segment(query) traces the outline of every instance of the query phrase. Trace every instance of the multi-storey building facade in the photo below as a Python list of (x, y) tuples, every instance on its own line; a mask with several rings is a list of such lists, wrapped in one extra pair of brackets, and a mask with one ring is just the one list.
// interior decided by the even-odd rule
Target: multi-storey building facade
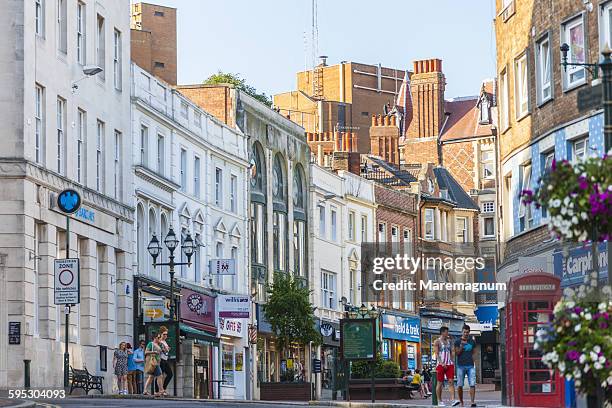
[[(244, 134), (228, 126), (203, 110), (173, 88), (132, 63), (133, 114), (132, 119), (133, 157), (135, 174), (136, 220), (135, 236), (138, 264), (134, 271), (141, 283), (151, 282), (156, 285), (170, 282), (167, 267), (153, 268), (146, 246), (154, 234), (163, 241), (171, 227), (182, 241), (187, 235), (191, 235), (196, 245), (191, 266), (180, 266), (176, 272), (177, 283), (189, 285), (196, 292), (201, 288), (203, 295), (213, 296), (217, 293), (249, 295), (248, 218), (247, 173), (248, 153), (247, 140)], [(221, 349), (223, 356), (232, 354), (232, 365), (245, 365), (244, 361), (236, 361), (248, 345), (246, 329), (248, 322), (240, 320), (240, 326), (245, 328), (238, 333), (224, 334), (222, 341), (209, 347), (202, 346), (190, 339), (183, 343), (177, 379), (181, 395), (191, 397), (195, 396), (193, 380), (194, 359), (208, 361), (208, 378), (224, 379), (227, 384), (221, 389), (223, 398), (246, 399), (247, 377), (244, 370), (232, 370), (231, 376), (217, 358)], [(212, 265), (218, 259), (232, 259), (235, 265), (235, 275), (217, 275)], [(211, 328), (193, 321), (188, 323), (216, 337), (220, 321), (215, 321)], [(143, 335), (143, 313), (140, 309), (136, 311), (135, 336)], [(139, 297), (147, 297), (147, 284), (138, 285)], [(168, 251), (164, 248), (158, 262), (167, 262)], [(185, 262), (184, 256), (177, 254), (179, 260)]]
[[(70, 309), (69, 341), (70, 365), (105, 377), (105, 384), (112, 384), (111, 355), (119, 342), (130, 338), (132, 325), (130, 288), (131, 284), (133, 243), (131, 238), (134, 204), (131, 188), (129, 52), (129, 1), (109, 1), (87, 2), (59, 0), (6, 3), (0, 22), (8, 28), (0, 53), (2, 61), (2, 118), (6, 131), (0, 142), (0, 185), (3, 228), (0, 237), (0, 322), (5, 329), (12, 322), (20, 323), (21, 329), (18, 344), (8, 344), (6, 335), (0, 339), (0, 388), (24, 387), (24, 379), (29, 378), (29, 386), (57, 388), (63, 386), (64, 307), (54, 305), (54, 259), (80, 257), (80, 303)], [(68, 232), (66, 218), (57, 208), (57, 193), (69, 187), (82, 195), (82, 207), (71, 219)]]
[(371, 115), (381, 113), (385, 106), (392, 109), (402, 87), (402, 82), (407, 79), (408, 71), (375, 65), (344, 61), (334, 65), (327, 65), (325, 56), (314, 69), (297, 72), (297, 90), (275, 95), (272, 102), (279, 112), (305, 128), (307, 132), (318, 133), (341, 131), (353, 131), (357, 137), (356, 151), (367, 154), (370, 150), (369, 131)]
[[(251, 293), (255, 302), (254, 311), (258, 326), (258, 336), (257, 345), (251, 348), (254, 367), (257, 372), (253, 393), (254, 398), (270, 398), (264, 393), (260, 393), (259, 383), (279, 380), (282, 373), (278, 368), (282, 358), (274, 343), (274, 338), (261, 307), (266, 298), (266, 288), (275, 273), (289, 273), (307, 285), (309, 281), (309, 261), (313, 252), (309, 241), (313, 212), (309, 207), (307, 182), (310, 178), (310, 155), (303, 128), (262, 104), (247, 94), (229, 85), (186, 85), (177, 87), (184, 94), (229, 126), (243, 132), (249, 140), (250, 190), (249, 204), (250, 208), (250, 235)], [(310, 370), (310, 358), (304, 348), (297, 348), (291, 351), (291, 358), (301, 364), (309, 376)]]
[[(548, 215), (545, 208), (536, 208), (521, 202), (520, 193), (523, 189), (536, 189), (540, 179), (551, 167), (554, 160), (580, 161), (592, 155), (602, 156), (604, 152), (603, 134), (603, 115), (601, 107), (578, 109), (578, 94), (596, 84), (589, 71), (579, 66), (564, 68), (561, 64), (562, 54), (559, 50), (563, 43), (569, 46), (567, 57), (569, 63), (597, 63), (605, 44), (611, 43), (609, 22), (612, 4), (605, 1), (578, 3), (570, 1), (547, 3), (514, 0), (516, 1), (497, 1), (496, 8), (498, 12), (495, 23), (497, 46), (499, 137), (499, 174), (501, 219), (500, 234), (503, 241), (503, 262), (498, 272), (498, 279), (505, 281), (513, 276), (534, 268), (563, 277), (563, 255), (547, 231)], [(573, 258), (581, 249), (569, 250), (568, 257)], [(527, 257), (531, 258), (528, 264), (521, 261)], [(580, 273), (590, 273), (588, 268)]]

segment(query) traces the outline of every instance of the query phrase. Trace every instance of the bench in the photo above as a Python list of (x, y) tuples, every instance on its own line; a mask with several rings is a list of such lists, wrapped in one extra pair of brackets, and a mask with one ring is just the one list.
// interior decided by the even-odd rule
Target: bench
[(79, 388), (83, 389), (87, 395), (90, 390), (97, 390), (103, 395), (103, 377), (91, 375), (88, 371), (86, 367), (83, 369), (76, 369), (71, 366), (70, 371), (69, 379), (71, 385), (69, 394), (72, 394), (73, 390)]

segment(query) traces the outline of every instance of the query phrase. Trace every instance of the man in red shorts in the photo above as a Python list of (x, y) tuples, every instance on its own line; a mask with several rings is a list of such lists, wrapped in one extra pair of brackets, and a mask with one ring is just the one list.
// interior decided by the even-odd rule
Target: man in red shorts
[(440, 329), (441, 336), (434, 342), (434, 347), (437, 363), (436, 371), (437, 373), (437, 382), (436, 391), (438, 402), (438, 406), (445, 406), (442, 400), (442, 391), (445, 378), (448, 380), (449, 388), (452, 398), (451, 406), (455, 406), (459, 405), (459, 401), (455, 400), (454, 375), (454, 353), (448, 327), (443, 326)]

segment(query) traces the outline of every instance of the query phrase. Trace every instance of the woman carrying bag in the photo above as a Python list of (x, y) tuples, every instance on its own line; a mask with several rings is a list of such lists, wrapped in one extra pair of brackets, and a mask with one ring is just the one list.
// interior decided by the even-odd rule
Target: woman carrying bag
[(162, 378), (161, 376), (162, 372), (160, 366), (161, 355), (160, 338), (158, 333), (153, 332), (152, 341), (148, 344), (145, 350), (145, 374), (147, 377), (144, 389), (144, 395), (150, 395), (149, 389), (154, 378), (157, 382), (159, 392), (153, 394), (156, 396), (160, 396), (164, 394)]

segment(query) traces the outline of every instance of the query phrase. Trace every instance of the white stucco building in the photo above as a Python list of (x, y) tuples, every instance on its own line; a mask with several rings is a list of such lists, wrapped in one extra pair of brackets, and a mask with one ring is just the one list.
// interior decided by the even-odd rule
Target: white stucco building
[(344, 305), (360, 306), (362, 302), (361, 295), (361, 242), (374, 242), (375, 224), (375, 208), (374, 183), (350, 172), (344, 171), (333, 172), (312, 162), (310, 190), (311, 208), (315, 209), (313, 213), (314, 227), (312, 231), (313, 258), (309, 262), (313, 305), (323, 339), (322, 345), (318, 347), (314, 357), (322, 360), (322, 374), (317, 375), (316, 387), (318, 398), (323, 390), (331, 385), (331, 378), (336, 368), (335, 364), (339, 356), (339, 323), (344, 315)]
[[(231, 128), (204, 111), (178, 91), (132, 63), (133, 84), (132, 147), (135, 174), (136, 218), (134, 233), (138, 257), (133, 270), (143, 285), (138, 285), (139, 297), (145, 297), (156, 292), (147, 288), (148, 283), (167, 285), (169, 281), (168, 267), (153, 268), (147, 245), (154, 234), (162, 242), (171, 227), (181, 241), (190, 233), (197, 246), (190, 266), (177, 267), (175, 278), (180, 286), (185, 286), (213, 302), (218, 293), (250, 295), (248, 245), (247, 138), (241, 131)], [(209, 382), (223, 378), (225, 382), (221, 389), (222, 398), (246, 399), (246, 378), (244, 348), (248, 346), (248, 322), (245, 318), (233, 325), (227, 318), (221, 324), (215, 315), (183, 323), (205, 333), (199, 336), (187, 330), (175, 372), (178, 383), (177, 395), (205, 397), (194, 383), (194, 361), (203, 366)], [(211, 262), (218, 259), (234, 259), (236, 275), (217, 276), (211, 269)], [(136, 313), (134, 336), (144, 336), (144, 328), (141, 308)], [(163, 252), (156, 262), (168, 262), (168, 251), (162, 243)], [(175, 252), (176, 262), (185, 262), (180, 245)], [(188, 299), (182, 296), (180, 309), (183, 310)], [(206, 333), (218, 339), (202, 340)], [(206, 391), (217, 393), (217, 386)]]
[[(63, 386), (64, 308), (54, 305), (54, 259), (69, 257), (80, 257), (80, 303), (70, 312), (70, 364), (76, 368), (87, 367), (91, 373), (105, 376), (105, 387), (108, 392), (112, 383), (112, 354), (118, 342), (131, 336), (131, 305), (130, 288), (133, 250), (132, 237), (134, 203), (131, 187), (129, 60), (130, 56), (129, 25), (129, 0), (99, 0), (95, 2), (29, 0), (4, 2), (0, 25), (7, 29), (0, 50), (1, 117), (4, 129), (0, 144), (0, 322), (3, 334), (11, 321), (20, 325), (20, 334), (9, 344), (6, 334), (0, 336), (0, 389), (25, 387), (56, 388)], [(66, 229), (66, 217), (56, 209), (56, 194), (67, 188), (76, 189), (84, 199), (81, 210), (72, 217), (68, 235)], [(92, 66), (100, 67), (102, 72), (89, 76)], [(29, 374), (30, 384), (24, 383)]]

